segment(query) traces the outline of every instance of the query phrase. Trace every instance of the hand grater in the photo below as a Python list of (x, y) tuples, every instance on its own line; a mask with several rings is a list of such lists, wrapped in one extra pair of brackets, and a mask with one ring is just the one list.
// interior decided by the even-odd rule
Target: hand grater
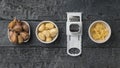
[(67, 42), (67, 54), (71, 56), (79, 56), (80, 55), (82, 50), (81, 51), (82, 37), (82, 19), (81, 21), (82, 16), (81, 18), (82, 13), (80, 12), (67, 12), (67, 19), (66, 28)]

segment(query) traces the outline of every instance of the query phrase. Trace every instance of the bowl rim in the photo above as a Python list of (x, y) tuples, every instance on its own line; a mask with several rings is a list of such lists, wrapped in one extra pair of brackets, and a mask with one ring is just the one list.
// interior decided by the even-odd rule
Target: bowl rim
[[(58, 26), (53, 22), (51, 21), (43, 21), (39, 22), (39, 23), (36, 28), (35, 33), (38, 40), (43, 43), (48, 44), (52, 43), (58, 38), (59, 32)], [(57, 34), (52, 41), (48, 42), (42, 41), (38, 36), (38, 29), (41, 24), (46, 23), (47, 22), (51, 22), (49, 23), (55, 24), (53, 25), (57, 28), (58, 32)]]
[[(27, 26), (28, 24), (29, 30), (29, 35), (31, 35), (31, 32), (29, 23), (26, 21), (20, 21), (26, 24)], [(9, 31), (10, 31), (8, 27), (7, 34), (8, 32), (8, 38), (10, 42), (11, 40), (9, 35)], [(24, 43), (29, 41), (31, 36), (27, 39), (29, 40), (24, 41)]]
[[(95, 21), (89, 26), (88, 33), (91, 40), (96, 43), (105, 43), (111, 36), (111, 29), (110, 25), (106, 22), (102, 20), (97, 20)], [(91, 35), (90, 30), (93, 25), (99, 22), (100, 22), (104, 24), (105, 24), (105, 25), (109, 31), (108, 35), (105, 40), (94, 40)]]

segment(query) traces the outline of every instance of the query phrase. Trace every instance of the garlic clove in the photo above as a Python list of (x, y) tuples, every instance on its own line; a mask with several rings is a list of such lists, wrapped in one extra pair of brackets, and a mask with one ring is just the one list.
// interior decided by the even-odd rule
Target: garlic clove
[(18, 35), (18, 43), (20, 44), (24, 42), (24, 40), (21, 35)]
[(22, 26), (23, 30), (27, 32), (29, 32), (29, 28), (27, 24), (23, 23)]
[(51, 37), (47, 37), (46, 40), (46, 42), (48, 42), (52, 41), (52, 38)]
[(24, 40), (25, 42), (28, 38), (29, 39), (30, 36), (29, 35), (27, 32), (20, 32), (20, 34)]
[(46, 23), (45, 27), (46, 29), (50, 29), (54, 28), (54, 24), (50, 23)]
[(58, 29), (56, 28), (52, 28), (54, 29), (49, 30), (51, 37), (55, 37), (57, 34), (58, 33)]
[(45, 24), (41, 24), (38, 29), (38, 31), (43, 31), (45, 28)]
[(45, 30), (42, 32), (45, 36), (46, 37), (50, 37), (50, 34), (49, 30)]
[(41, 33), (38, 33), (38, 37), (42, 40), (44, 41), (45, 39), (45, 35)]
[(15, 44), (17, 44), (18, 40), (17, 38), (18, 34), (15, 32), (14, 31), (10, 38), (11, 42)]

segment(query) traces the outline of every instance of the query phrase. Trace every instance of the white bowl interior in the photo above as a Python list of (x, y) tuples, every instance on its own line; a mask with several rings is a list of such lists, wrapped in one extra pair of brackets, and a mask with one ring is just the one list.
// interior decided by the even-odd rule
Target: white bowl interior
[[(54, 42), (57, 38), (59, 34), (59, 31), (57, 25), (51, 21), (43, 21), (41, 22), (37, 25), (35, 33), (36, 33), (36, 36), (39, 41), (43, 43), (47, 43), (46, 44)], [(41, 24), (46, 23), (46, 22), (50, 22), (50, 23), (54, 24), (55, 28), (57, 28), (58, 32), (57, 34), (52, 41), (48, 42), (42, 41), (38, 36), (38, 29)]]
[[(110, 38), (111, 34), (111, 29), (109, 25), (104, 21), (100, 20), (96, 21), (94, 21), (90, 26), (88, 32), (89, 36), (91, 40), (97, 43), (104, 43), (105, 42)], [(97, 23), (100, 22), (104, 24), (107, 28), (109, 31), (108, 36), (104, 39), (106, 40), (96, 40), (92, 38), (90, 31), (91, 27), (95, 24)]]

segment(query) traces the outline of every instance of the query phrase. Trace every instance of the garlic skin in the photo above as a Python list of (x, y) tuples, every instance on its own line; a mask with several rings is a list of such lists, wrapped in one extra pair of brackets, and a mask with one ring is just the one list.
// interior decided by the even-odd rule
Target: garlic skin
[(11, 37), (13, 35), (13, 31), (9, 31), (9, 37)]
[(29, 28), (27, 24), (23, 23), (22, 25), (23, 31), (29, 32)]
[(16, 24), (17, 19), (15, 17), (14, 20), (9, 23), (8, 25), (8, 29), (12, 30), (13, 28)]
[(24, 41), (21, 35), (18, 35), (18, 43), (20, 44), (24, 42)]
[(17, 36), (19, 35), (15, 32), (14, 31), (10, 38), (12, 43), (17, 44), (18, 40)]
[(17, 32), (21, 32), (22, 30), (22, 26), (18, 23), (14, 26), (13, 30)]
[(20, 34), (24, 40), (25, 42), (28, 38), (29, 40), (29, 34), (26, 32), (21, 32)]

